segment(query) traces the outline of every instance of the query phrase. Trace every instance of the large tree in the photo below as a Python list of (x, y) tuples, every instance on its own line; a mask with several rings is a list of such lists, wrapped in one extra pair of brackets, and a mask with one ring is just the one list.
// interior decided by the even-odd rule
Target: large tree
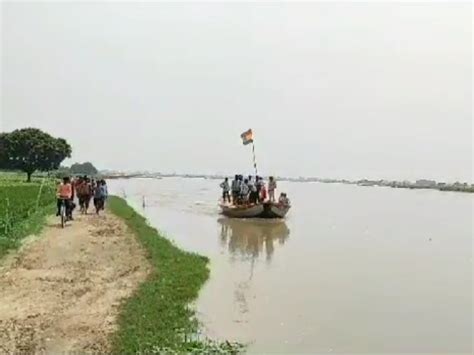
[(63, 138), (56, 138), (38, 129), (32, 128), (26, 128), (13, 131), (10, 133), (4, 133), (0, 134), (0, 168), (21, 170), (27, 174), (27, 180), (31, 182), (31, 175), (36, 171), (48, 171), (57, 169), (64, 159), (71, 156), (71, 147)]
[(90, 162), (86, 162), (84, 163), (76, 163), (71, 165), (70, 169), (73, 174), (91, 175), (95, 175), (99, 172), (98, 171), (95, 166), (91, 163)]

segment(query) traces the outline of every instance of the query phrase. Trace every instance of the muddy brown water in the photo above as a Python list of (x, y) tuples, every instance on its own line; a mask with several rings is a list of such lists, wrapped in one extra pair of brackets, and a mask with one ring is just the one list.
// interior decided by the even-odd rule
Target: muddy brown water
[[(210, 338), (235, 340), (247, 343), (249, 353), (361, 353), (394, 354), (424, 353), (433, 354), (472, 353), (472, 341), (473, 195), (423, 190), (410, 190), (311, 183), (280, 183), (279, 187), (290, 195), (293, 207), (285, 221), (230, 220), (218, 215), (219, 180), (166, 178), (161, 180), (139, 179), (109, 181), (109, 190), (119, 195), (125, 194), (129, 202), (180, 247), (206, 255), (211, 259), (211, 277), (202, 290), (196, 305), (204, 331)], [(146, 208), (142, 208), (144, 195)]]

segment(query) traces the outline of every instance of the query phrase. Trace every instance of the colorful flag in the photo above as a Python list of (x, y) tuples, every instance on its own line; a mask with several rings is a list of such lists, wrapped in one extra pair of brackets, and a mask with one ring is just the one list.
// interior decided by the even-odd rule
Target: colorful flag
[(252, 129), (250, 129), (241, 134), (241, 137), (243, 141), (244, 146), (245, 145), (249, 145), (247, 144), (253, 143), (253, 134)]

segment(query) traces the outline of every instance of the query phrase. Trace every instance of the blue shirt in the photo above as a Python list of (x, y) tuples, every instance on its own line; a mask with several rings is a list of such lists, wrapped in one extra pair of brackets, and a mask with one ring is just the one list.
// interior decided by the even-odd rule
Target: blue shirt
[(97, 198), (102, 198), (107, 196), (107, 188), (102, 185), (97, 187), (96, 186), (94, 197)]

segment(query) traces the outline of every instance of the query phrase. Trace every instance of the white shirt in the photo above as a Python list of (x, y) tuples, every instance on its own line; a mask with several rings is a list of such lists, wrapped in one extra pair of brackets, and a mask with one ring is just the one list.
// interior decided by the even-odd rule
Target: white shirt
[(225, 192), (229, 192), (230, 190), (229, 184), (228, 181), (225, 181), (221, 183), (220, 186), (223, 190)]
[(242, 184), (241, 185), (241, 189), (240, 191), (242, 195), (247, 195), (249, 192), (249, 187), (244, 183)]
[(253, 181), (249, 181), (248, 183), (248, 187), (251, 192), (256, 192), (257, 190), (254, 182)]
[(268, 184), (268, 189), (269, 191), (276, 190), (277, 186), (276, 182), (274, 179), (273, 181), (269, 181)]

